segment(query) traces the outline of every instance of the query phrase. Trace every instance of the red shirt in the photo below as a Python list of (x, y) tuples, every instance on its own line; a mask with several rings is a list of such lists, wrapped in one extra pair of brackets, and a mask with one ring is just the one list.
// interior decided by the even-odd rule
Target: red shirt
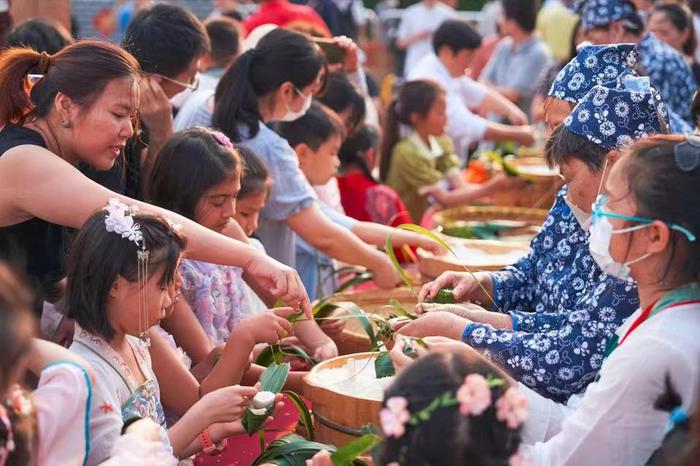
[(347, 215), (360, 221), (374, 222), (392, 226), (413, 222), (400, 198), (393, 190), (370, 179), (360, 172), (348, 173), (337, 177), (340, 192), (342, 205)]
[(332, 37), (330, 30), (318, 13), (312, 7), (290, 3), (286, 0), (268, 0), (261, 4), (259, 10), (244, 21), (244, 26), (246, 35), (259, 26), (265, 24), (274, 24), (281, 27), (289, 26), (294, 23), (301, 23), (302, 29), (304, 23), (310, 24), (313, 28), (322, 30), (326, 33), (328, 37)]

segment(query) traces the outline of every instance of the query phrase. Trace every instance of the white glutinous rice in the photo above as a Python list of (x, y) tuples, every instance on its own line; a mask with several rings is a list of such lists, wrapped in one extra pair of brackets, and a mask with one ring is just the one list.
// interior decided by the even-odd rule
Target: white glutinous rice
[(256, 409), (267, 409), (271, 407), (274, 402), (275, 398), (275, 394), (271, 392), (267, 391), (259, 391), (255, 396), (252, 401), (252, 406)]
[(383, 399), (384, 390), (393, 382), (394, 377), (386, 377), (381, 379), (377, 379), (374, 366), (374, 359), (348, 359), (343, 367), (325, 369), (311, 374), (311, 378), (314, 383), (341, 394), (363, 399), (382, 401)]
[(517, 166), (517, 169), (521, 174), (535, 176), (557, 176), (558, 172), (550, 168), (546, 165), (538, 165), (540, 164), (530, 165), (523, 164)]
[(521, 258), (527, 255), (528, 251), (523, 249), (515, 249), (502, 253), (496, 254), (488, 252), (479, 248), (466, 246), (458, 243), (453, 246), (453, 250), (460, 261), (466, 264), (477, 266), (482, 266), (507, 264), (511, 264), (517, 262)]

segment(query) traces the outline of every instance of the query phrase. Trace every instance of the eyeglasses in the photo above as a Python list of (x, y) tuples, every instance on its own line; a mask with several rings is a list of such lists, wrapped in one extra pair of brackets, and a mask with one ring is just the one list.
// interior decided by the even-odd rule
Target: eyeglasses
[[(648, 224), (652, 223), (657, 220), (643, 217), (629, 216), (605, 211), (605, 206), (607, 203), (607, 195), (602, 194), (597, 197), (595, 202), (592, 207), (592, 223), (595, 223), (601, 217), (606, 217)], [(664, 222), (671, 230), (675, 230), (685, 235), (689, 242), (695, 242), (697, 238), (693, 233), (686, 228), (671, 222)]]
[(700, 164), (700, 137), (687, 134), (685, 136), (686, 140), (684, 142), (676, 144), (673, 151), (675, 164), (682, 172), (690, 172), (696, 169)]
[(200, 76), (199, 72), (196, 72), (190, 83), (185, 83), (171, 78), (160, 74), (158, 76), (170, 82), (181, 86), (191, 90), (197, 90), (199, 86)]

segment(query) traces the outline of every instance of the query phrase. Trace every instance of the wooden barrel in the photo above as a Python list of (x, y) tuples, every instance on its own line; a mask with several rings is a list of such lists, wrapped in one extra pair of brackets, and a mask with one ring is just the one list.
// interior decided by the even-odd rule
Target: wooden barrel
[[(501, 261), (495, 258), (493, 261), (477, 259), (470, 260), (469, 258), (461, 259), (448, 252), (438, 256), (419, 248), (418, 252), (420, 272), (428, 279), (434, 279), (444, 272), (449, 271), (465, 271), (465, 266), (470, 272), (485, 271), (496, 271), (515, 262), (515, 260)], [(495, 256), (512, 253), (518, 253), (522, 256), (526, 255), (529, 250), (528, 245), (498, 241), (449, 238), (448, 243), (455, 246), (460, 245), (472, 249), (478, 249), (484, 254)]]
[[(403, 307), (412, 312), (417, 302), (416, 296), (407, 288), (397, 288), (390, 290), (381, 290), (377, 289), (345, 292), (334, 295), (329, 301), (335, 303), (350, 302), (355, 304), (368, 314), (375, 330), (377, 329), (377, 322), (371, 319), (372, 315), (385, 317), (397, 313), (387, 305), (393, 299), (401, 303)], [(370, 339), (361, 324), (355, 319), (348, 319), (342, 335), (336, 341), (340, 354), (345, 355), (370, 351), (371, 347)], [(416, 292), (420, 289), (416, 286)]]
[(551, 208), (557, 193), (563, 184), (563, 180), (559, 176), (558, 171), (550, 169), (542, 158), (534, 157), (525, 157), (509, 160), (510, 164), (531, 180), (529, 184), (519, 189), (504, 190), (490, 197), (491, 202), (497, 205), (533, 208)]
[(368, 364), (372, 364), (378, 353), (361, 353), (357, 354), (342, 356), (324, 361), (315, 366), (304, 378), (304, 396), (311, 400), (314, 418), (315, 440), (319, 442), (340, 446), (344, 445), (362, 435), (362, 428), (368, 424), (372, 424), (380, 432), (379, 413), (381, 407), (381, 401), (360, 398), (336, 392), (330, 388), (319, 385), (313, 375), (325, 369), (343, 367), (349, 359), (361, 360), (366, 359)]

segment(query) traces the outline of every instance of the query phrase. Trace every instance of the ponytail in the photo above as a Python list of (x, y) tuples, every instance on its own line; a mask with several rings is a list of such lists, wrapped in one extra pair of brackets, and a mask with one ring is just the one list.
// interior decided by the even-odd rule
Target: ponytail
[(394, 147), (400, 139), (400, 117), (398, 113), (399, 99), (397, 96), (389, 105), (386, 113), (384, 135), (382, 142), (380, 160), (380, 181), (386, 183), (388, 176), (391, 165), (391, 160)]
[(260, 113), (256, 93), (250, 76), (255, 56), (255, 49), (250, 49), (238, 57), (221, 78), (216, 88), (215, 95), (215, 105), (212, 117), (212, 126), (226, 134), (234, 142), (239, 143), (243, 140), (239, 130), (239, 125), (244, 125), (251, 136), (257, 134), (258, 124), (262, 117)]
[(43, 58), (45, 62), (48, 55), (39, 53), (30, 48), (11, 48), (0, 54), (0, 126), (10, 123), (23, 123), (27, 116), (34, 108), (29, 94), (31, 88), (28, 76), (31, 70), (38, 67)]
[[(11, 123), (23, 124), (28, 118), (45, 117), (51, 111), (56, 95), (60, 92), (85, 108), (89, 107), (112, 80), (123, 78), (136, 79), (140, 73), (140, 66), (131, 55), (119, 47), (105, 42), (95, 41), (80, 41), (68, 46), (53, 56), (26, 48), (13, 48), (3, 51), (0, 57), (0, 125)], [(28, 79), (29, 72), (35, 68), (44, 76), (31, 86)]]
[(411, 126), (411, 115), (417, 114), (423, 117), (427, 115), (439, 96), (444, 96), (445, 92), (437, 83), (427, 80), (408, 81), (401, 86), (398, 95), (390, 104), (386, 114), (386, 127), (384, 139), (382, 145), (380, 165), (380, 180), (385, 182), (389, 172), (393, 148), (400, 138), (400, 124)]
[[(236, 142), (255, 137), (259, 130), (259, 123), (262, 118), (257, 99), (276, 91), (284, 82), (290, 82), (298, 89), (303, 89), (316, 81), (325, 66), (325, 60), (319, 48), (302, 34), (279, 28), (271, 31), (261, 39), (255, 48), (246, 52), (237, 58), (233, 65), (222, 76), (215, 93), (215, 105), (212, 117), (212, 125), (223, 132), (232, 140)], [(241, 126), (247, 129), (248, 134), (241, 134)]]

